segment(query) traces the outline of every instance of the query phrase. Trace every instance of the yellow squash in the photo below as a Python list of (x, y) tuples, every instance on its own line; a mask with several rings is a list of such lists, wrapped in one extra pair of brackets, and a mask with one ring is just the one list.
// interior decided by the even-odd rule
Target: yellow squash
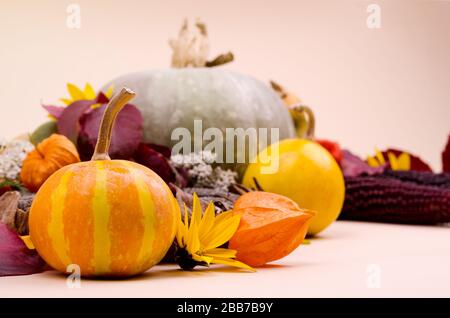
[[(315, 142), (303, 139), (288, 139), (271, 145), (260, 153), (254, 163), (250, 163), (244, 175), (243, 184), (248, 187), (257, 188), (256, 182), (265, 191), (276, 193), (287, 196), (293, 200), (302, 208), (316, 211), (317, 215), (312, 221), (308, 230), (308, 235), (314, 235), (322, 231), (337, 219), (343, 204), (345, 191), (343, 175), (337, 163), (327, 150)], [(266, 173), (271, 169), (267, 169), (270, 164), (275, 167), (274, 160), (278, 160), (278, 167), (274, 173)], [(272, 156), (271, 164), (267, 159)]]

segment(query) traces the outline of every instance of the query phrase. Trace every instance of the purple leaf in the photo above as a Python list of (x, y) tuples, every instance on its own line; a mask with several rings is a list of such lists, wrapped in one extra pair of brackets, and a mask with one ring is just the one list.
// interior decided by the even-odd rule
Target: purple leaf
[(343, 150), (343, 157), (340, 163), (341, 168), (344, 176), (347, 177), (353, 177), (363, 175), (361, 174), (372, 175), (377, 174), (383, 172), (385, 168), (385, 166), (376, 167), (376, 168), (370, 166), (364, 161), (360, 158), (347, 150)]
[(67, 107), (48, 105), (41, 105), (48, 113), (56, 119), (58, 120), (62, 115), (62, 114), (66, 108)]
[[(114, 159), (130, 159), (137, 149), (142, 138), (143, 130), (143, 118), (138, 108), (128, 103), (120, 112), (117, 117), (113, 130), (109, 154)], [(97, 139), (100, 123), (107, 105), (103, 105), (85, 114), (81, 117), (79, 122), (80, 126), (80, 131), (78, 141), (78, 149), (83, 160), (88, 160), (92, 156)]]
[(89, 110), (90, 110), (92, 105), (96, 103), (95, 100), (80, 100), (74, 102), (68, 106), (64, 108), (64, 110), (58, 121), (58, 132), (63, 135), (70, 139), (74, 143), (76, 142), (80, 131), (80, 120), (83, 115)]
[(85, 102), (92, 102), (92, 106), (94, 104), (105, 104), (109, 102), (109, 98), (102, 92), (99, 92), (95, 99), (93, 100), (82, 100), (76, 101), (66, 107), (62, 106), (46, 105), (41, 105), (48, 113), (56, 119), (59, 120), (59, 119), (62, 115), (64, 111), (64, 110), (78, 102), (82, 101)]
[(0, 222), (0, 277), (5, 276), (26, 275), (43, 272), (48, 269), (48, 267), (44, 260), (40, 257), (36, 251), (28, 249), (24, 243), (18, 235), (4, 224)]

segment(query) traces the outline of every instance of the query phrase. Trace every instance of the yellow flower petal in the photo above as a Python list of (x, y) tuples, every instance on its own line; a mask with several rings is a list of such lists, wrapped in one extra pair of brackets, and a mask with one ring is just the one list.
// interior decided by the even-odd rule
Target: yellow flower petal
[(193, 223), (200, 224), (200, 222), (202, 218), (202, 209), (200, 201), (196, 193), (194, 191), (193, 198), (192, 214), (191, 219), (191, 226), (192, 224)]
[(183, 236), (184, 224), (181, 217), (181, 211), (177, 211), (176, 216), (176, 222), (177, 226), (176, 231), (176, 238), (178, 246), (182, 247), (183, 245), (183, 239), (182, 241)]
[(186, 241), (186, 248), (189, 254), (194, 254), (198, 252), (200, 248), (200, 242), (198, 234), (198, 226), (196, 222), (192, 222), (192, 218), (191, 220), (191, 224), (188, 231)]
[(201, 221), (199, 227), (199, 237), (201, 241), (203, 240), (205, 236), (206, 236), (213, 226), (215, 222), (215, 210), (214, 203), (210, 202), (204, 213)]
[(212, 229), (204, 239), (202, 243), (204, 250), (208, 250), (220, 246), (229, 241), (236, 231), (239, 225), (240, 221), (240, 215), (235, 215), (230, 218), (223, 221), (218, 224), (215, 224)]
[(20, 237), (27, 247), (29, 249), (35, 249), (35, 247), (31, 240), (30, 236), (28, 235), (24, 236), (20, 236)]
[(215, 217), (214, 224), (215, 225), (216, 225), (232, 217), (233, 216), (233, 212), (231, 211), (228, 211), (224, 212)]
[(88, 83), (86, 83), (83, 93), (86, 99), (90, 99), (88, 100), (94, 99), (96, 98), (96, 94), (94, 90), (90, 84)]
[(186, 242), (189, 230), (189, 219), (187, 206), (184, 203), (184, 214), (183, 231), (183, 243), (186, 244)]
[(62, 101), (66, 106), (67, 106), (71, 104), (73, 101), (69, 99), (62, 98), (58, 100)]
[(74, 100), (81, 100), (85, 99), (84, 93), (75, 85), (70, 83), (68, 83), (67, 86), (68, 91), (73, 101)]
[(198, 262), (205, 262), (208, 266), (213, 260), (213, 258), (211, 257), (206, 256), (202, 255), (193, 254), (192, 257), (192, 259)]
[(188, 221), (188, 213), (186, 205), (185, 208), (185, 226), (189, 222), (189, 226), (187, 227), (186, 240), (186, 247), (189, 254), (193, 254), (197, 252), (200, 248), (200, 242), (198, 232), (198, 222), (200, 222), (196, 220), (201, 218), (201, 212), (202, 214), (200, 202), (196, 194), (194, 193), (193, 211), (192, 212), (190, 222)]
[(113, 92), (114, 86), (112, 83), (104, 94), (107, 98), (108, 96), (108, 99), (111, 99)]
[(398, 165), (399, 170), (410, 170), (411, 168), (411, 159), (409, 154), (407, 153), (401, 153), (397, 159)]
[(388, 152), (387, 154), (390, 166), (392, 170), (398, 170), (398, 164), (396, 156), (392, 152)]
[(379, 163), (375, 157), (368, 157), (367, 160), (367, 164), (368, 162), (369, 166), (374, 167), (378, 167), (379, 165)]
[(383, 152), (380, 152), (376, 147), (375, 149), (376, 153), (376, 157), (380, 165), (384, 165), (386, 162), (382, 153)]
[(203, 255), (214, 257), (225, 258), (235, 258), (237, 253), (237, 251), (235, 250), (223, 248), (215, 248), (213, 249), (212, 249), (204, 251)]
[(211, 263), (216, 264), (220, 264), (227, 265), (239, 268), (246, 269), (253, 272), (255, 272), (257, 271), (253, 268), (243, 263), (236, 260), (228, 259), (222, 259), (214, 258)]

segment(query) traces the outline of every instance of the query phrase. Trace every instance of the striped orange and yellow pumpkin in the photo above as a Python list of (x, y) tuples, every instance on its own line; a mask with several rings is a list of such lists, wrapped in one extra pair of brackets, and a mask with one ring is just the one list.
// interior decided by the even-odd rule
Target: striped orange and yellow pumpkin
[(121, 94), (131, 96), (113, 99), (105, 114), (99, 136), (99, 143), (103, 142), (102, 146), (98, 145), (92, 161), (73, 164), (62, 168), (52, 175), (39, 190), (32, 204), (29, 222), (31, 239), (38, 252), (50, 266), (65, 273), (68, 265), (75, 264), (79, 266), (82, 276), (129, 276), (144, 272), (163, 258), (173, 241), (176, 227), (176, 213), (180, 213), (178, 205), (170, 189), (158, 175), (149, 169), (133, 162), (121, 160), (108, 160), (107, 151), (113, 123), (116, 115), (121, 108), (133, 95), (125, 89)]

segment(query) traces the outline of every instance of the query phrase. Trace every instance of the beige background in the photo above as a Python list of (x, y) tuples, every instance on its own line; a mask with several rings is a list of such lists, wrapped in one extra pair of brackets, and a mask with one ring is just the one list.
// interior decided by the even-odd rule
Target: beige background
[[(300, 95), (306, 103), (313, 107), (318, 117), (318, 136), (340, 141), (342, 145), (364, 155), (371, 153), (374, 147), (396, 146), (420, 154), (437, 169), (441, 169), (440, 154), (450, 130), (450, 1), (365, 1), (349, 0), (337, 1), (263, 0), (148, 1), (138, 0), (116, 1), (97, 0), (49, 1), (0, 0), (0, 95), (2, 99), (0, 110), (0, 136), (11, 138), (20, 133), (31, 130), (45, 120), (46, 114), (39, 106), (40, 102), (51, 103), (66, 95), (65, 82), (72, 82), (82, 86), (87, 80), (97, 88), (105, 82), (123, 73), (150, 68), (164, 68), (170, 64), (170, 50), (166, 40), (176, 34), (184, 17), (201, 17), (209, 26), (213, 54), (231, 49), (236, 54), (236, 61), (227, 68), (256, 76), (262, 80), (275, 79)], [(66, 27), (66, 6), (73, 2), (81, 5), (81, 29), (75, 30)], [(381, 29), (367, 29), (367, 6), (371, 3), (381, 4)]]

